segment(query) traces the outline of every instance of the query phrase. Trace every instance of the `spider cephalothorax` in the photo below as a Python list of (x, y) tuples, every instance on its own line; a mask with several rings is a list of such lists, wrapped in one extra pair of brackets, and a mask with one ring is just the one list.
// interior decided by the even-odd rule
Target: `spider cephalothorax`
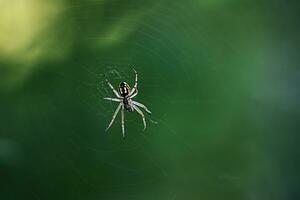
[(140, 103), (132, 100), (138, 93), (137, 87), (138, 83), (138, 76), (136, 71), (134, 69), (135, 74), (136, 74), (135, 78), (135, 82), (134, 86), (131, 91), (129, 85), (125, 82), (121, 82), (119, 86), (119, 92), (117, 92), (107, 79), (106, 80), (109, 86), (113, 91), (117, 98), (110, 98), (106, 97), (103, 99), (112, 101), (119, 102), (119, 105), (116, 110), (111, 121), (106, 130), (108, 130), (114, 122), (115, 118), (120, 110), (121, 108), (122, 128), (123, 137), (125, 136), (124, 123), (124, 110), (131, 112), (135, 110), (142, 116), (144, 127), (145, 130), (146, 128), (146, 123), (145, 118), (143, 112), (138, 108), (140, 107), (144, 109), (147, 113), (151, 114), (151, 113), (147, 108), (147, 107)]
[(132, 100), (130, 98), (124, 97), (123, 100), (124, 109), (127, 111), (132, 112), (134, 110), (132, 106)]

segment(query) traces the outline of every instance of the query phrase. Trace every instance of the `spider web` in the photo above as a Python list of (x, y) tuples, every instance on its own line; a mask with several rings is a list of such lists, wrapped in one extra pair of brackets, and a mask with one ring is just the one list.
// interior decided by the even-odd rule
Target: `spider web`
[[(89, 140), (85, 140), (82, 133), (74, 134), (70, 140), (76, 152), (94, 156), (90, 159), (98, 164), (92, 170), (109, 174), (104, 182), (99, 181), (99, 177), (103, 178), (103, 173), (99, 173), (93, 178), (89, 176), (73, 163), (74, 170), (83, 183), (89, 186), (96, 197), (137, 199), (147, 196), (151, 199), (158, 197), (162, 199), (197, 199), (202, 195), (208, 199), (230, 198), (225, 188), (232, 190), (239, 200), (246, 195), (237, 189), (251, 170), (239, 166), (261, 161), (255, 157), (258, 152), (249, 152), (247, 146), (251, 143), (261, 143), (259, 136), (259, 124), (247, 130), (237, 124), (252, 124), (243, 113), (253, 113), (243, 107), (244, 97), (253, 90), (246, 82), (256, 80), (254, 71), (259, 72), (260, 63), (251, 63), (247, 57), (251, 54), (256, 59), (259, 53), (250, 54), (261, 47), (258, 43), (254, 48), (249, 40), (246, 45), (234, 37), (249, 34), (241, 28), (235, 35), (230, 29), (237, 29), (232, 22), (232, 16), (225, 12), (222, 16), (215, 18), (205, 9), (199, 14), (192, 1), (187, 1), (184, 7), (179, 1), (172, 4), (155, 4), (155, 9), (150, 11), (150, 18), (142, 16), (143, 20), (127, 19), (130, 23), (139, 24), (127, 38), (118, 41), (117, 45), (100, 52), (91, 51), (89, 58), (94, 58), (79, 67), (84, 81), (79, 81), (78, 95), (82, 95), (81, 91), (86, 90), (85, 96), (80, 96), (81, 103), (87, 107), (92, 118), (94, 127), (89, 129)], [(113, 93), (104, 80), (109, 80), (116, 89), (120, 81), (126, 81), (131, 87), (134, 83), (133, 67), (139, 73), (139, 94), (135, 99), (144, 104), (154, 113), (150, 116), (145, 113), (148, 127), (144, 133), (142, 129), (142, 120), (137, 113), (125, 113), (125, 129), (126, 139), (122, 138), (120, 118), (119, 114), (109, 132), (104, 132), (117, 106), (114, 102), (105, 101), (102, 97), (114, 97)], [(92, 36), (84, 39), (95, 44), (99, 38)], [(244, 141), (240, 133), (253, 136)], [(214, 13), (218, 13), (218, 6), (210, 5)], [(272, 158), (263, 165), (272, 167)], [(125, 26), (120, 30), (126, 32), (131, 28)], [(244, 54), (238, 49), (242, 49), (249, 52)], [(275, 168), (272, 174), (278, 178)], [(257, 31), (256, 36), (261, 37), (261, 33)], [(242, 19), (238, 24), (246, 23)], [(202, 188), (198, 192), (198, 184)], [(243, 16), (247, 19), (247, 13)], [(214, 193), (221, 190), (219, 194)]]
[[(273, 87), (286, 86), (279, 65), (289, 66), (289, 56), (294, 43), (290, 42), (285, 54), (278, 50), (278, 61), (265, 52), (274, 52), (276, 41), (272, 31), (274, 27), (268, 27), (267, 15), (274, 21), (282, 21), (281, 9), (276, 15), (264, 8), (271, 9), (269, 3), (229, 1), (141, 1), (129, 0), (130, 1), (76, 1), (64, 8), (64, 16), (69, 17), (73, 32), (71, 36), (73, 51), (64, 63), (46, 63), (44, 71), (34, 74), (19, 94), (10, 98), (1, 98), (1, 112), (7, 113), (2, 119), (1, 130), (13, 130), (5, 136), (9, 138), (16, 132), (13, 139), (16, 143), (2, 141), (0, 150), (21, 143), (19, 152), (24, 152), (25, 161), (15, 161), (15, 168), (9, 166), (9, 177), (3, 186), (12, 179), (22, 179), (9, 186), (15, 195), (26, 194), (29, 199), (60, 199), (89, 199), (258, 199), (266, 196), (263, 191), (276, 191), (275, 197), (287, 197), (283, 188), (287, 186), (274, 183), (288, 181), (279, 175), (283, 171), (278, 163), (283, 160), (272, 156), (274, 152), (280, 152), (282, 142), (269, 139), (276, 136), (284, 141), (281, 131), (291, 123), (289, 117), (281, 120), (276, 109), (281, 107), (287, 113), (299, 114), (283, 106), (287, 94), (276, 96)], [(116, 89), (121, 81), (126, 81), (132, 87), (134, 83), (133, 67), (139, 74), (139, 93), (135, 100), (144, 104), (151, 110), (152, 116), (145, 113), (147, 128), (144, 132), (142, 118), (135, 112), (125, 114), (125, 140), (122, 136), (120, 112), (109, 130), (105, 131), (117, 106), (116, 102), (104, 101), (103, 97), (115, 97), (105, 80), (109, 80)], [(286, 157), (290, 156), (288, 150), (279, 153)], [(266, 32), (273, 35), (273, 39), (265, 38)], [(272, 84), (282, 78), (281, 84)], [(298, 104), (292, 102), (295, 111)], [(12, 150), (7, 153), (18, 154)], [(275, 127), (268, 133), (269, 127)], [(6, 199), (17, 199), (11, 196)], [(8, 110), (4, 105), (10, 105)]]
[[(182, 198), (189, 187), (178, 191), (174, 188), (180, 188), (178, 181), (185, 173), (184, 157), (197, 154), (195, 144), (191, 143), (191, 138), (204, 133), (196, 124), (197, 119), (201, 120), (199, 126), (205, 129), (203, 123), (211, 117), (205, 120), (204, 115), (198, 113), (199, 108), (205, 108), (201, 113), (206, 113), (205, 106), (214, 111), (220, 105), (220, 101), (211, 95), (204, 96), (205, 91), (198, 92), (201, 88), (201, 84), (206, 82), (204, 75), (214, 73), (218, 76), (222, 74), (217, 69), (208, 67), (213, 65), (208, 57), (205, 70), (200, 69), (204, 80), (199, 80), (198, 70), (199, 60), (194, 58), (190, 49), (183, 50), (177, 47), (183, 45), (180, 33), (183, 29), (176, 26), (176, 21), (163, 14), (165, 12), (174, 15), (182, 5), (174, 4), (171, 8), (165, 4), (156, 4), (157, 11), (151, 11), (151, 18), (142, 18), (138, 27), (134, 32), (134, 36), (119, 41), (117, 46), (108, 50), (98, 52), (90, 51), (89, 59), (79, 66), (79, 70), (82, 75), (77, 84), (78, 100), (84, 106), (92, 120), (88, 124), (93, 127), (87, 127), (88, 140), (84, 132), (75, 132), (70, 136), (69, 141), (73, 150), (71, 154), (88, 155), (92, 157), (87, 161), (96, 163), (95, 167), (78, 167), (74, 160), (68, 158), (73, 173), (82, 183), (90, 188), (90, 194), (100, 198), (126, 198), (147, 196), (155, 198), (157, 194), (162, 199), (169, 199)], [(142, 118), (135, 112), (131, 113), (125, 112), (125, 139), (122, 139), (120, 112), (112, 126), (107, 132), (104, 131), (110, 121), (118, 103), (103, 100), (103, 97), (114, 97), (113, 93), (104, 80), (109, 80), (116, 89), (121, 81), (126, 81), (132, 87), (134, 83), (134, 74), (132, 67), (139, 73), (139, 93), (135, 100), (144, 104), (154, 113), (150, 116), (145, 113), (148, 128), (143, 132)], [(96, 43), (99, 38), (91, 35), (85, 39), (91, 43)], [(93, 170), (96, 175), (92, 177), (82, 169)], [(160, 22), (156, 21), (160, 10), (164, 19)], [(123, 27), (121, 31), (126, 31), (128, 27)], [(188, 176), (197, 173), (193, 170)], [(156, 28), (156, 24), (165, 29)], [(179, 18), (193, 17), (188, 15)], [(132, 23), (136, 22), (132, 19), (128, 19)], [(170, 38), (168, 33), (174, 33)], [(106, 180), (100, 181), (104, 176)], [(182, 13), (188, 13), (185, 9)], [(195, 68), (185, 67), (194, 66)]]
[[(94, 183), (89, 180), (83, 180), (85, 183), (94, 188), (109, 196), (114, 191), (116, 196), (123, 194), (123, 190), (130, 190), (138, 196), (139, 192), (133, 192), (142, 188), (147, 193), (149, 187), (153, 188), (155, 191), (172, 199), (181, 194), (177, 194), (171, 188), (177, 186), (172, 183), (176, 177), (170, 164), (171, 162), (175, 166), (179, 164), (176, 158), (171, 158), (167, 161), (160, 160), (167, 157), (166, 152), (171, 152), (173, 148), (179, 148), (179, 153), (192, 155), (195, 153), (183, 131), (173, 127), (176, 120), (180, 120), (181, 108), (192, 108), (195, 106), (201, 107), (217, 103), (216, 99), (201, 99), (196, 97), (191, 99), (184, 97), (172, 97), (176, 92), (178, 86), (171, 84), (165, 84), (169, 81), (174, 82), (174, 73), (169, 73), (178, 60), (170, 61), (166, 61), (162, 55), (157, 58), (164, 63), (168, 69), (164, 71), (146, 70), (140, 67), (146, 63), (137, 63), (130, 59), (125, 61), (119, 60), (118, 57), (112, 61), (110, 59), (96, 58), (95, 64), (81, 67), (82, 72), (85, 76), (86, 81), (80, 81), (79, 91), (85, 90), (89, 91), (87, 96), (81, 96), (81, 103), (87, 107), (97, 121), (93, 122), (97, 124), (97, 129), (91, 132), (96, 139), (82, 143), (82, 135), (73, 136), (71, 142), (78, 151), (82, 151), (88, 154), (94, 154), (96, 158), (100, 159), (99, 163), (110, 168), (117, 173), (133, 174), (136, 178), (119, 183), (109, 187), (98, 183)], [(153, 114), (150, 116), (144, 112), (147, 123), (147, 129), (143, 131), (142, 118), (135, 112), (131, 113), (125, 112), (125, 139), (122, 138), (120, 112), (112, 126), (107, 132), (104, 131), (110, 121), (118, 103), (106, 101), (102, 97), (114, 97), (113, 93), (104, 80), (108, 79), (116, 90), (120, 81), (126, 81), (132, 87), (134, 83), (135, 73), (134, 75), (133, 68), (138, 72), (139, 86), (139, 93), (135, 100), (142, 103), (148, 107)], [(189, 80), (190, 76), (187, 69), (182, 69), (176, 68), (177, 72), (182, 80)], [(129, 156), (133, 155), (136, 159), (131, 163), (125, 160), (118, 159), (118, 154)], [(165, 142), (172, 144), (166, 145), (172, 149), (167, 150), (160, 144)], [(179, 113), (173, 112), (168, 115), (169, 110), (180, 108)], [(162, 189), (161, 189), (164, 184), (174, 185), (170, 188)], [(154, 53), (146, 48), (146, 52), (153, 56), (159, 53)], [(142, 167), (135, 164), (137, 162), (143, 162)], [(78, 177), (82, 177), (81, 172), (77, 169)], [(165, 151), (164, 156), (161, 156), (160, 150)], [(172, 115), (176, 115), (175, 121), (172, 121)], [(174, 57), (178, 52), (171, 52)], [(111, 156), (116, 158), (111, 160)], [(131, 44), (128, 41), (126, 45)], [(182, 123), (186, 123), (185, 119)]]
[[(107, 187), (100, 184), (92, 183), (88, 180), (84, 179), (81, 171), (77, 169), (74, 163), (74, 170), (79, 174), (76, 174), (84, 183), (98, 191), (95, 193), (104, 193), (107, 198), (120, 195), (118, 193), (123, 194), (124, 190), (134, 190), (140, 188), (146, 188), (151, 185), (156, 184), (169, 176), (167, 170), (159, 162), (157, 153), (153, 152), (154, 144), (152, 144), (151, 136), (157, 132), (155, 129), (162, 128), (169, 131), (163, 131), (171, 137), (176, 137), (177, 133), (172, 127), (165, 122), (164, 116), (159, 117), (154, 114), (150, 116), (144, 112), (146, 118), (147, 126), (146, 132), (141, 130), (143, 130), (141, 117), (135, 112), (131, 113), (125, 112), (125, 139), (122, 138), (121, 127), (121, 118), (119, 113), (110, 129), (106, 133), (104, 130), (110, 121), (118, 103), (103, 100), (103, 97), (114, 97), (113, 93), (106, 83), (105, 79), (108, 79), (113, 85), (117, 89), (119, 82), (126, 81), (131, 87), (134, 83), (134, 75), (131, 64), (125, 63), (112, 64), (102, 63), (105, 67), (101, 68), (101, 72), (94, 71), (86, 67), (82, 68), (83, 72), (87, 73), (89, 81), (94, 80), (93, 82), (81, 82), (83, 88), (94, 91), (91, 95), (82, 98), (82, 103), (86, 105), (99, 121), (99, 132), (93, 132), (98, 135), (96, 142), (92, 145), (90, 141), (82, 144), (82, 135), (75, 135), (70, 141), (78, 151), (90, 152), (100, 159), (99, 163), (112, 169), (118, 173), (132, 174), (138, 177), (144, 177), (143, 173), (151, 172), (154, 176), (142, 178), (137, 178), (137, 180), (130, 180)], [(135, 152), (141, 152), (140, 159), (148, 166), (146, 171), (138, 166), (130, 164), (126, 161), (111, 159), (109, 155), (122, 154), (128, 156)], [(147, 100), (148, 95), (143, 95), (143, 88), (153, 89), (157, 88), (152, 84), (143, 84), (144, 75), (139, 72), (139, 96), (143, 97), (142, 103), (149, 107), (151, 102)], [(105, 147), (99, 141), (103, 140), (108, 142), (112, 137), (114, 141)], [(111, 192), (117, 193), (113, 196)], [(120, 146), (120, 141), (124, 142)], [(175, 194), (170, 193), (171, 197)], [(103, 197), (103, 194), (99, 196)]]

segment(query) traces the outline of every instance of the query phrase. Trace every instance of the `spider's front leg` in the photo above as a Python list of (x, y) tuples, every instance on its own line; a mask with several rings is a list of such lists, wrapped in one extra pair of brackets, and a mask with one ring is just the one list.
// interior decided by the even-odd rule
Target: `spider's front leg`
[(125, 133), (124, 120), (124, 105), (122, 105), (121, 112), (121, 121), (122, 131), (123, 137), (125, 137)]
[(143, 121), (144, 127), (144, 131), (146, 128), (146, 124), (145, 117), (143, 113), (136, 105), (132, 104), (132, 106), (141, 116)]
[(122, 103), (120, 103), (113, 115), (112, 120), (111, 121), (106, 129), (106, 131), (110, 128), (114, 121), (118, 113), (119, 112), (122, 105)]
[(151, 111), (149, 110), (148, 109), (146, 106), (138, 102), (134, 101), (132, 101), (132, 105), (133, 104), (142, 108), (149, 114), (151, 114)]

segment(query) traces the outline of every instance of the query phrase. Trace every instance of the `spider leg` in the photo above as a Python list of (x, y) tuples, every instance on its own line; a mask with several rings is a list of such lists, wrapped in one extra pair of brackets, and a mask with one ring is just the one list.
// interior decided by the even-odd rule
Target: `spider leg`
[(122, 131), (123, 137), (125, 137), (125, 133), (124, 122), (124, 106), (122, 105), (121, 115), (121, 119)]
[(136, 106), (132, 104), (132, 106), (141, 116), (143, 121), (144, 127), (144, 131), (146, 128), (146, 124), (145, 117), (142, 111)]
[(110, 128), (114, 121), (122, 105), (122, 104), (121, 102), (117, 108), (114, 113), (111, 121), (106, 129), (106, 131)]
[(103, 99), (111, 101), (120, 102), (122, 102), (122, 100), (117, 98), (112, 98), (107, 97), (103, 98)]
[(138, 92), (138, 89), (136, 89), (134, 94), (132, 94), (132, 96), (129, 97), (132, 98), (136, 96), (137, 96)]
[(113, 91), (115, 95), (119, 98), (121, 98), (121, 96), (119, 94), (114, 88), (108, 80), (106, 78), (106, 81), (109, 86)]
[(137, 72), (133, 69), (133, 70), (135, 73), (135, 83), (133, 88), (129, 95), (130, 96), (137, 90), (138, 82), (138, 76)]
[(144, 105), (138, 102), (134, 101), (132, 101), (132, 105), (133, 104), (142, 108), (149, 114), (151, 114), (151, 111), (147, 109), (148, 108)]

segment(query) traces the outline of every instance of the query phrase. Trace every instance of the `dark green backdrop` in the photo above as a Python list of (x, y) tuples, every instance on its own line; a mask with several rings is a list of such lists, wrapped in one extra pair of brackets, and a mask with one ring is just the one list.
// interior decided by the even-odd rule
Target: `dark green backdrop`
[[(269, 0), (265, 1), (223, 0), (142, 0), (66, 0), (62, 1), (38, 0), (1, 0), (0, 5), (0, 199), (7, 200), (29, 199), (44, 200), (148, 199), (171, 200), (218, 200), (223, 199), (234, 200), (299, 199), (299, 140), (300, 100), (299, 39), (299, 3), (291, 1)], [(147, 105), (154, 115), (146, 116), (148, 127), (144, 132), (141, 118), (135, 113), (125, 113), (126, 139), (122, 138), (120, 115), (109, 131), (105, 131), (117, 104), (104, 101), (102, 97), (110, 97), (114, 95), (105, 82), (106, 77), (116, 87), (122, 79), (132, 85), (134, 81), (133, 67), (139, 72), (139, 93), (137, 100)]]

